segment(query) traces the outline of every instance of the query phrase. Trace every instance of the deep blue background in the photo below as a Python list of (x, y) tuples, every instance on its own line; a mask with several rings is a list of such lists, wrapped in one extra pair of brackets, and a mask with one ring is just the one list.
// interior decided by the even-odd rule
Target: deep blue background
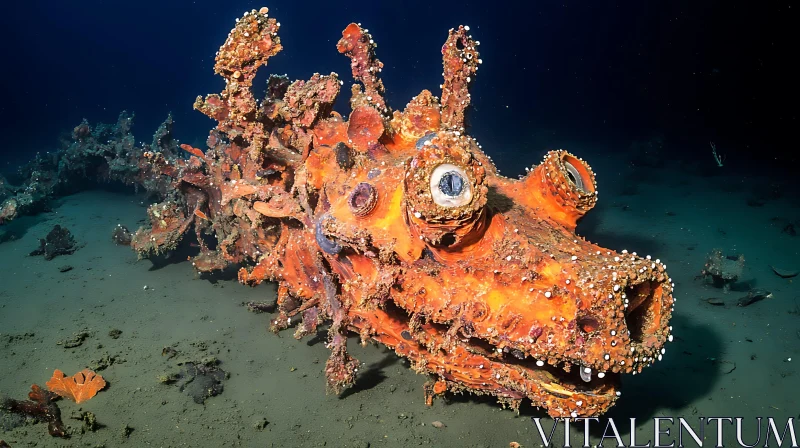
[(618, 2), (602, 1), (383, 1), (361, 2), (302, 1), (94, 1), (38, 1), (5, 6), (1, 36), (6, 45), (3, 59), (2, 150), (6, 165), (29, 159), (33, 151), (57, 149), (57, 136), (82, 120), (113, 122), (123, 108), (136, 113), (134, 133), (146, 142), (169, 111), (174, 115), (178, 137), (189, 142), (202, 142), (213, 123), (191, 107), (196, 96), (220, 91), (224, 82), (213, 74), (213, 56), (242, 12), (265, 5), (281, 23), (280, 37), (285, 48), (264, 71), (289, 74), (292, 79), (333, 71), (350, 80), (348, 60), (334, 49), (343, 29), (350, 21), (361, 22), (379, 43), (378, 56), (387, 65), (382, 73), (390, 105), (399, 110), (424, 87), (437, 93), (441, 78), (441, 48), (449, 28), (465, 23), (478, 41), (483, 62), (473, 87), (472, 133), (503, 168), (521, 172), (520, 165), (535, 163), (546, 148), (565, 146), (591, 158), (599, 151), (625, 150), (632, 141), (663, 132), (675, 157), (711, 159), (708, 140), (715, 140), (731, 164), (755, 169), (753, 162), (785, 165), (796, 157), (798, 81), (796, 36), (798, 7), (787, 1), (751, 2), (667, 0)]

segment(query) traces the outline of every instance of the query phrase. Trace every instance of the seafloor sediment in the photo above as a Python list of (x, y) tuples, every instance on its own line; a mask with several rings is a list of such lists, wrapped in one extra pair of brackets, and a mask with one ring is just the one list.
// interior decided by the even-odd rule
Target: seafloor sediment
[[(61, 199), (50, 213), (21, 218), (5, 227), (7, 239), (0, 247), (0, 356), (5, 362), (0, 374), (1, 395), (24, 398), (33, 382), (44, 382), (56, 367), (71, 372), (103, 360), (114, 360), (101, 372), (111, 386), (82, 405), (60, 401), (66, 425), (77, 431), (70, 443), (113, 446), (120, 444), (124, 427), (133, 428), (127, 443), (169, 445), (211, 443), (215, 445), (328, 446), (504, 446), (510, 441), (538, 445), (536, 430), (528, 417), (538, 414), (524, 406), (520, 416), (476, 397), (461, 397), (424, 406), (421, 387), (427, 378), (413, 373), (392, 353), (373, 344), (353, 351), (365, 364), (354, 388), (340, 397), (324, 394), (323, 367), (328, 352), (321, 340), (298, 341), (268, 333), (270, 314), (248, 313), (242, 302), (269, 300), (275, 289), (270, 283), (252, 289), (230, 279), (199, 278), (184, 260), (137, 261), (133, 252), (110, 241), (111, 232), (119, 222), (134, 227), (146, 205), (143, 197), (90, 191)], [(605, 198), (611, 205), (601, 208), (598, 218), (585, 223), (587, 233), (612, 245), (620, 238), (648, 241), (663, 254), (683, 292), (674, 320), (676, 339), (664, 361), (652, 367), (648, 375), (632, 377), (624, 383), (626, 398), (609, 415), (622, 420), (636, 415), (641, 421), (656, 415), (685, 416), (791, 416), (798, 397), (793, 386), (797, 373), (794, 362), (784, 362), (798, 351), (796, 285), (771, 273), (767, 263), (789, 265), (796, 239), (771, 224), (768, 215), (791, 209), (790, 197), (769, 201), (764, 212), (742, 219), (749, 190), (719, 198), (720, 178), (689, 177), (679, 185), (661, 181), (657, 175), (651, 183), (641, 184), (637, 195), (616, 195), (622, 185), (610, 177)], [(722, 294), (718, 288), (694, 280), (710, 249), (732, 244), (749, 258), (745, 278), (773, 291), (775, 297), (744, 308), (711, 307), (699, 299)], [(173, 385), (162, 384), (158, 377), (173, 367), (162, 353), (165, 346), (214, 355), (230, 374), (223, 393), (200, 405)], [(26, 255), (56, 223), (68, 227), (85, 246), (73, 254), (48, 261)], [(2, 431), (2, 437), (14, 446), (60, 446), (63, 441), (49, 437), (44, 424)], [(93, 412), (102, 426), (96, 431), (79, 434), (83, 422), (70, 418), (79, 408)], [(91, 335), (79, 346), (68, 350), (58, 343), (84, 330)], [(653, 193), (664, 197), (663, 210), (650, 206)], [(753, 228), (761, 228), (765, 237), (757, 240), (749, 237)], [(596, 167), (599, 176), (614, 172), (612, 165)], [(116, 340), (107, 335), (112, 328), (123, 331)], [(652, 427), (641, 427), (642, 435), (649, 437)], [(434, 420), (447, 425), (441, 429), (430, 426)], [(58, 269), (68, 263), (73, 269), (63, 273)]]

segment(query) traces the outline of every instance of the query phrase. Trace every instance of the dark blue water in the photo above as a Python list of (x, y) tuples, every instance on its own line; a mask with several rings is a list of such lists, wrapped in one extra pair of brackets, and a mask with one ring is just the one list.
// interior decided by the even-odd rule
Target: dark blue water
[[(732, 167), (777, 160), (781, 166), (796, 159), (793, 152), (785, 151), (797, 127), (797, 73), (792, 60), (797, 48), (791, 38), (798, 13), (786, 4), (674, 1), (634, 2), (443, 2), (414, 0), (401, 2), (270, 2), (271, 15), (282, 21), (280, 35), (285, 48), (264, 71), (289, 74), (292, 79), (308, 78), (312, 73), (336, 71), (348, 80), (348, 60), (334, 50), (342, 29), (352, 21), (363, 23), (379, 44), (378, 55), (387, 66), (382, 73), (389, 103), (399, 109), (424, 87), (436, 92), (441, 79), (440, 48), (450, 27), (467, 24), (481, 44), (482, 65), (473, 88), (472, 134), (489, 146), (502, 170), (513, 167), (522, 156), (527, 164), (536, 161), (544, 149), (588, 141), (616, 151), (633, 140), (661, 133), (672, 144), (671, 157), (710, 158), (709, 139), (724, 148)], [(254, 2), (170, 1), (119, 2), (91, 0), (76, 3), (51, 1), (15, 2), (6, 16), (1, 35), (7, 46), (3, 74), (2, 129), (6, 162), (28, 158), (32, 152), (57, 147), (56, 135), (82, 120), (113, 122), (122, 109), (135, 112), (138, 132), (148, 136), (170, 111), (176, 119), (176, 134), (187, 142), (204, 137), (211, 122), (190, 108), (195, 96), (221, 90), (222, 81), (212, 71), (214, 54), (236, 19), (245, 11), (265, 5)]]

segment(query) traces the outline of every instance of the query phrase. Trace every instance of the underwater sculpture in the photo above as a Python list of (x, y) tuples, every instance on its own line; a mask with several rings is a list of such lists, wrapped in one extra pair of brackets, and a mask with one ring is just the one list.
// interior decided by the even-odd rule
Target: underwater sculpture
[(170, 250), (193, 228), (202, 251), (192, 262), (197, 271), (210, 271), (240, 264), (239, 281), (253, 286), (269, 280), (278, 282), (278, 316), (271, 322), (274, 332), (294, 326), (296, 338), (315, 333), (318, 326), (328, 322), (330, 356), (325, 368), (329, 389), (336, 393), (355, 382), (359, 363), (346, 352), (347, 332), (358, 332), (363, 343), (376, 340), (410, 360), (414, 369), (436, 378), (425, 386), (426, 402), (447, 391), (491, 394), (515, 409), (526, 397), (553, 416), (589, 416), (603, 414), (618, 398), (620, 374), (638, 372), (662, 356), (664, 343), (672, 339), (668, 322), (673, 308), (672, 285), (662, 262), (625, 251), (618, 253), (591, 243), (574, 234), (577, 220), (593, 207), (598, 197), (593, 173), (585, 162), (565, 151), (552, 151), (521, 180), (502, 177), (474, 139), (465, 134), (464, 113), (470, 102), (469, 87), (482, 60), (466, 26), (451, 30), (443, 48), (444, 80), (440, 99), (425, 89), (399, 112), (385, 104), (375, 44), (367, 29), (349, 24), (336, 48), (350, 58), (354, 83), (348, 119), (331, 110), (342, 83), (334, 72), (291, 83), (285, 77), (271, 76), (264, 101), (257, 101), (251, 90), (256, 70), (282, 49), (276, 20), (264, 9), (246, 12), (217, 53), (215, 70), (227, 83), (222, 93), (196, 99), (195, 108), (219, 122), (208, 138), (206, 151), (182, 144), (190, 159), (170, 158), (156, 151), (144, 152), (154, 171), (173, 180), (165, 200), (148, 208), (150, 226), (137, 230), (131, 245), (142, 257)]

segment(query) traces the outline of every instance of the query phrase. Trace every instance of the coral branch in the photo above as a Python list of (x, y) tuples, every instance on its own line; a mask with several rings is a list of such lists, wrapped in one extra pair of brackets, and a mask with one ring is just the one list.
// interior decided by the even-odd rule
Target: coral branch
[(229, 133), (232, 137), (240, 135), (253, 142), (260, 142), (264, 140), (262, 123), (256, 123), (258, 105), (251, 89), (253, 80), (259, 67), (267, 63), (268, 59), (283, 49), (277, 34), (280, 25), (275, 19), (268, 17), (268, 8), (262, 8), (258, 11), (253, 10), (237, 20), (237, 24), (217, 53), (214, 71), (225, 79), (226, 86), (221, 95), (214, 94), (207, 96), (204, 101), (200, 96), (195, 100), (194, 108), (219, 122), (218, 130)]
[(351, 59), (351, 66), (353, 77), (363, 85), (364, 89), (363, 94), (357, 85), (353, 85), (351, 105), (354, 109), (364, 103), (376, 106), (378, 110), (385, 114), (389, 113), (384, 97), (385, 90), (379, 75), (384, 65), (375, 55), (375, 49), (377, 45), (370, 34), (358, 24), (352, 23), (345, 28), (337, 45), (338, 51)]
[(441, 99), (442, 107), (442, 125), (443, 129), (465, 131), (464, 113), (471, 100), (468, 89), (481, 61), (475, 46), (480, 44), (468, 35), (469, 27), (460, 26), (455, 30), (451, 29), (447, 40), (442, 48), (444, 73), (444, 80)]

